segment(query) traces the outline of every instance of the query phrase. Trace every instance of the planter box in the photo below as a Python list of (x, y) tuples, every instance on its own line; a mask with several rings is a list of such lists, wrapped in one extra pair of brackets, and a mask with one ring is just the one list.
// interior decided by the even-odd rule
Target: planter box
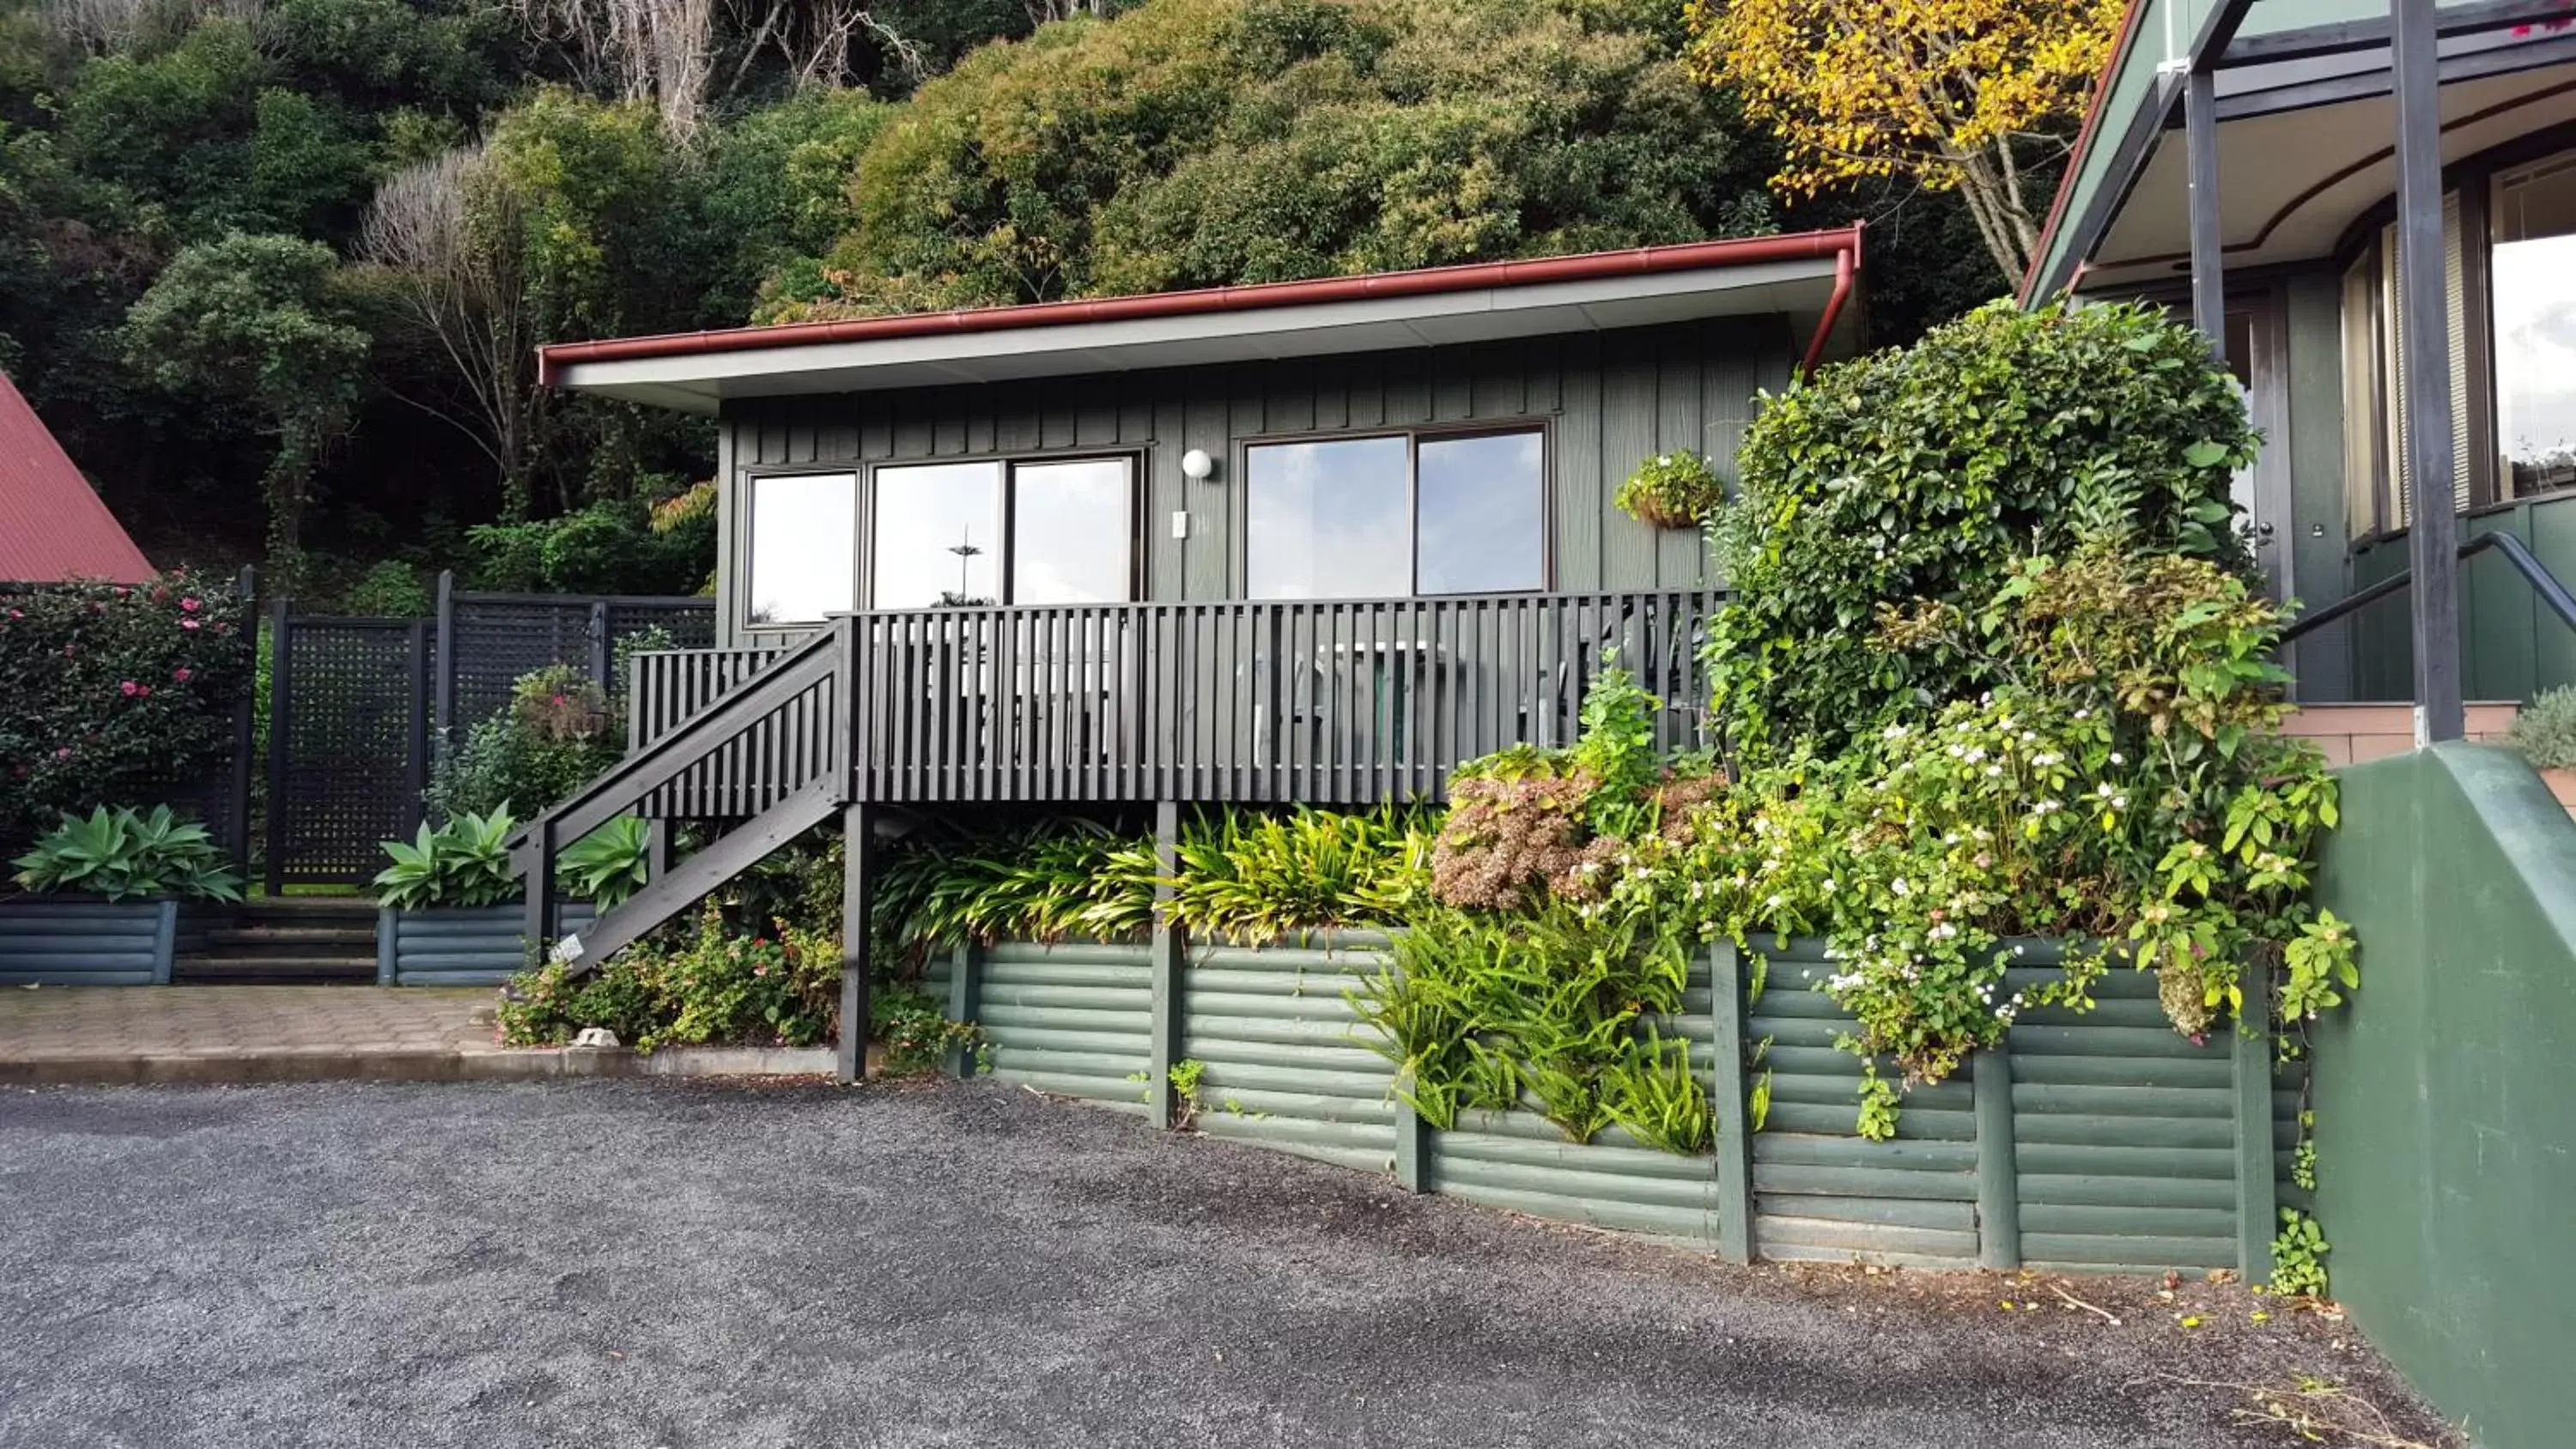
[[(525, 906), (515, 902), (482, 907), (382, 908), (378, 917), (378, 984), (388, 986), (498, 986), (527, 967), (527, 949), (523, 939)], [(596, 914), (588, 904), (569, 903), (560, 907), (555, 934), (586, 929)]]
[(0, 985), (167, 985), (170, 980), (177, 926), (178, 904), (170, 899), (112, 904), (85, 898), (22, 899), (0, 904)]

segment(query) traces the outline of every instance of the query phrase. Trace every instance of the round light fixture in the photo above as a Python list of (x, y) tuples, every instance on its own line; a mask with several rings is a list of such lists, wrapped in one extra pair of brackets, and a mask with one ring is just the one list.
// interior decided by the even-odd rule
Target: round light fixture
[(1192, 448), (1183, 455), (1180, 465), (1185, 476), (1195, 481), (1204, 481), (1212, 475), (1215, 465), (1213, 458), (1204, 450)]

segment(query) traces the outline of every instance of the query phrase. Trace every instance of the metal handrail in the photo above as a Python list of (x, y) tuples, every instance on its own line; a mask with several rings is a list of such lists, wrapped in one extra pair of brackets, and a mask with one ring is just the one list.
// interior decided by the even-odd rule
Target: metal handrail
[[(2472, 539), (2458, 546), (2457, 555), (2462, 561), (2490, 548), (2499, 551), (2570, 630), (2576, 630), (2576, 594), (2552, 573), (2517, 535), (2496, 531)], [(2285, 645), (2410, 586), (2412, 569), (2402, 570), (2299, 620), (2283, 631), (2278, 642)]]

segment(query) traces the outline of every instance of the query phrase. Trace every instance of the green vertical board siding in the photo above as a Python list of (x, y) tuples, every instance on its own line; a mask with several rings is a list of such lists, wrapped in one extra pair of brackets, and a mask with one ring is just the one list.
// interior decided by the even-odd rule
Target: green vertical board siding
[[(1713, 453), (1724, 472), (1756, 406), (1755, 390), (1786, 382), (1797, 342), (1784, 318), (1751, 317), (1486, 344), (1021, 382), (729, 402), (720, 420), (720, 476), (726, 479), (719, 586), (723, 627), (732, 631), (741, 591), (743, 478), (749, 470), (860, 470), (869, 465), (1048, 451), (1129, 451), (1140, 455), (1140, 539), (1150, 600), (1237, 598), (1243, 587), (1239, 450), (1245, 440), (1289, 434), (1537, 420), (1551, 427), (1554, 584), (1559, 591), (1695, 586), (1712, 580), (1704, 542), (1694, 533), (1662, 534), (1630, 520), (1611, 503), (1619, 482), (1653, 453), (1684, 447)], [(1219, 463), (1212, 479), (1192, 484), (1179, 472), (1181, 455), (1197, 447)], [(727, 637), (742, 645), (780, 642), (782, 631), (733, 631)], [(1171, 538), (1173, 513), (1189, 514), (1187, 539)]]
[(2445, 1416), (2466, 1420), (2484, 1449), (2559, 1449), (2576, 1419), (2564, 1367), (2576, 1348), (2576, 1259), (2556, 1236), (2576, 1186), (2576, 1098), (2567, 1089), (2566, 1064), (2576, 1057), (2576, 829), (2528, 766), (2501, 749), (2452, 743), (2342, 771), (2342, 827), (2326, 842), (2316, 892), (2320, 903), (2351, 921), (2362, 944), (2362, 986), (2340, 1010), (2311, 1025), (2319, 1168), (2315, 1207), (2329, 1243), (2333, 1291), (2362, 1330)]
[(974, 1014), (994, 1076), (1044, 1091), (1079, 1097), (1140, 1114), (1145, 1112), (1143, 1074), (1149, 1071), (1152, 993), (1149, 947), (1143, 944), (1072, 944), (1049, 946), (1004, 942), (981, 948)]
[[(2464, 563), (2460, 580), (2463, 692), (2472, 700), (2521, 701), (2543, 690), (2576, 684), (2576, 633), (2542, 605), (2529, 584), (2498, 554), (2486, 553)], [(2412, 697), (2412, 647), (2408, 592), (2404, 591), (2364, 608), (2352, 623), (2352, 697), (2367, 700), (2404, 700)], [(2538, 560), (2562, 581), (2576, 581), (2576, 493), (2518, 503), (2461, 520), (2461, 541), (2492, 532), (2509, 532), (2530, 546)], [(2407, 540), (2403, 535), (2370, 543), (2353, 552), (2351, 584), (2355, 590), (2407, 569)]]
[(1270, 947), (1200, 946), (1190, 950), (1182, 977), (1182, 1058), (1202, 1063), (1195, 1125), (1210, 1136), (1249, 1141), (1367, 1171), (1391, 1172), (1396, 1148), (1397, 1105), (1391, 1095), (1394, 1065), (1362, 1038), (1346, 995), (1383, 961), (1383, 938), (1353, 933)]
[(1764, 990), (1749, 1011), (1747, 1035), (1772, 1042), (1762, 1065), (1772, 1074), (1768, 1127), (1753, 1139), (1754, 1243), (1763, 1258), (1852, 1260), (1948, 1268), (1974, 1268), (1979, 1258), (1973, 1066), (1948, 1081), (1906, 1094), (1894, 1143), (1870, 1143), (1856, 1135), (1862, 1062), (1834, 1044), (1857, 1026), (1821, 989), (1835, 968), (1824, 959), (1821, 942), (1800, 940), (1781, 948), (1754, 947), (1768, 962)]
[[(2287, 437), (2267, 440), (2266, 448), (2289, 448), (2292, 519), (2272, 546), (2289, 550), (2293, 592), (2312, 612), (2342, 598), (2350, 591), (2350, 527), (2345, 480), (2340, 278), (2329, 268), (2284, 279), (2287, 345)], [(2289, 660), (2301, 701), (2327, 702), (2353, 699), (2351, 624), (2338, 621), (2293, 645)]]

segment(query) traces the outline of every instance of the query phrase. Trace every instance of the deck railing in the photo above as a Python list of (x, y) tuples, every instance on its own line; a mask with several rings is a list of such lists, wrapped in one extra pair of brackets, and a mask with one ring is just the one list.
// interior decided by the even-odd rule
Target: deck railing
[[(1454, 765), (1515, 743), (1557, 747), (1575, 739), (1585, 690), (1614, 659), (1668, 704), (1656, 723), (1661, 748), (1698, 745), (1706, 678), (1698, 655), (1715, 592), (1679, 590), (1571, 595), (944, 609), (858, 615), (850, 657), (854, 794), (867, 802), (1180, 800), (1352, 804), (1438, 797)], [(811, 776), (802, 757), (823, 747), (783, 718), (774, 741), (753, 733), (675, 780), (652, 802), (655, 815), (740, 817), (756, 813)], [(638, 654), (631, 735), (640, 748), (667, 734), (776, 655), (775, 649)]]

